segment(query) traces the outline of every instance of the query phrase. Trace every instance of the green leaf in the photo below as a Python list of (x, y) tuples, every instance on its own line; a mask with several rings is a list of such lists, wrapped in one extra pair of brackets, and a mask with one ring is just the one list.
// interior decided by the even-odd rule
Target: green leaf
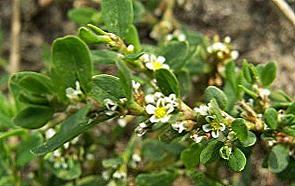
[(129, 101), (132, 100), (133, 96), (132, 95), (132, 85), (131, 72), (129, 68), (127, 66), (123, 61), (116, 61), (117, 68), (119, 69), (119, 75), (118, 75), (120, 79), (121, 85), (123, 87), (126, 97)]
[(243, 141), (247, 139), (248, 132), (246, 124), (244, 119), (238, 118), (239, 119), (235, 119), (232, 123), (232, 128), (234, 132), (235, 132), (237, 136), (240, 141)]
[(217, 153), (218, 155), (218, 150), (220, 146), (219, 142), (216, 140), (211, 140), (207, 145), (202, 151), (200, 155), (200, 163), (205, 164), (211, 160), (212, 159), (214, 159), (214, 157)]
[(179, 97), (180, 93), (179, 87), (179, 83), (177, 79), (173, 73), (170, 70), (166, 69), (160, 69), (156, 71), (155, 72), (155, 77), (157, 81), (157, 83), (163, 94), (168, 95), (172, 93), (176, 94), (177, 97)]
[(43, 142), (43, 138), (41, 134), (37, 132), (32, 134), (31, 134), (26, 138), (17, 146), (16, 157), (16, 165), (20, 167), (22, 167), (24, 166), (35, 157), (30, 151), (31, 149), (32, 148), (39, 145)]
[(79, 8), (71, 9), (68, 13), (68, 15), (69, 19), (81, 25), (85, 25), (85, 24), (93, 22), (92, 21), (92, 17), (96, 14), (98, 13), (97, 10), (94, 9), (89, 7), (83, 7)]
[(166, 63), (174, 70), (180, 70), (186, 63), (186, 61), (185, 60), (188, 54), (188, 51), (189, 47), (187, 42), (172, 41), (163, 47), (159, 53), (159, 55), (164, 56), (166, 60), (165, 63)]
[(252, 84), (254, 80), (253, 79), (252, 75), (251, 70), (249, 67), (249, 65), (247, 61), (245, 60), (244, 59), (242, 69), (242, 73), (244, 78), (247, 82)]
[(99, 75), (97, 75), (93, 77), (92, 84), (92, 89), (90, 93), (90, 96), (97, 100), (97, 101), (102, 102), (106, 99), (110, 99), (114, 101), (119, 102), (119, 99), (125, 97), (125, 92), (122, 86), (121, 85), (120, 79), (114, 76), (103, 74)]
[(134, 16), (133, 9), (132, 0), (102, 0), (101, 9), (102, 7), (102, 15), (105, 25), (108, 30), (109, 31), (124, 38), (125, 37), (130, 25), (133, 23)]
[(247, 133), (247, 138), (245, 140), (241, 141), (241, 143), (244, 147), (248, 147), (253, 145), (255, 144), (257, 139), (256, 140), (256, 135), (252, 132), (251, 131), (247, 131), (248, 135)]
[(40, 146), (36, 147), (31, 150), (35, 155), (43, 155), (47, 154), (47, 153), (55, 150), (60, 147), (65, 143), (71, 140), (79, 135), (83, 133), (90, 128), (115, 116), (108, 116), (102, 113), (103, 114), (98, 114), (95, 119), (89, 119), (85, 116), (87, 115), (90, 108), (91, 107), (87, 106), (82, 109), (78, 111), (65, 120), (61, 125), (60, 131), (59, 131), (51, 138), (46, 142)]
[(133, 51), (138, 52), (141, 50), (140, 41), (137, 29), (136, 28), (134, 25), (130, 25), (127, 31), (126, 36), (126, 42), (127, 40), (128, 44), (132, 44), (133, 45), (135, 50)]
[(277, 111), (273, 108), (267, 108), (264, 113), (264, 118), (265, 122), (268, 126), (270, 129), (275, 130), (278, 126), (278, 115)]
[(101, 64), (115, 64), (116, 62), (116, 61), (120, 60), (120, 59), (117, 52), (112, 51), (108, 50), (93, 50), (92, 52), (91, 50), (92, 59), (94, 63)]
[(238, 98), (239, 94), (238, 81), (239, 81), (238, 76), (236, 72), (236, 66), (234, 62), (235, 61), (230, 61), (230, 62), (226, 64), (225, 71), (226, 78), (225, 80), (225, 84), (223, 89), (225, 94), (226, 94), (228, 102), (226, 110), (230, 112), (231, 111), (233, 110), (234, 105)]
[(184, 150), (181, 154), (181, 159), (187, 169), (192, 169), (198, 165), (200, 161), (200, 154), (202, 150), (203, 147), (199, 144), (194, 144), (189, 148)]
[(21, 103), (25, 103), (43, 105), (47, 105), (51, 98), (52, 100), (53, 88), (53, 83), (51, 79), (47, 76), (39, 73), (33, 72), (28, 72), (19, 72), (12, 75), (9, 81), (9, 88), (15, 99), (16, 100), (18, 109), (21, 109)]
[(175, 73), (175, 74), (179, 82), (180, 88), (181, 96), (186, 97), (188, 97), (190, 93), (192, 86), (190, 74), (188, 70), (182, 70)]
[(36, 129), (41, 127), (45, 125), (52, 117), (54, 113), (54, 112), (53, 108), (48, 107), (44, 106), (31, 105), (29, 106), (19, 112), (13, 119), (13, 122), (17, 125), (24, 128), (32, 129)]
[(190, 178), (191, 178), (195, 185), (200, 186), (222, 186), (224, 185), (219, 182), (217, 181), (219, 180), (214, 180), (214, 179), (206, 175), (205, 173), (194, 170), (190, 170), (188, 171), (187, 171)]
[(227, 105), (228, 101), (226, 96), (223, 91), (218, 88), (214, 86), (210, 86), (208, 87), (207, 87), (204, 94), (205, 100), (208, 104), (212, 99), (215, 99), (221, 109), (225, 109)]
[(295, 115), (295, 102), (293, 102), (288, 108), (286, 111), (286, 114), (291, 114)]
[(173, 172), (163, 171), (159, 172), (149, 173), (139, 174), (136, 178), (136, 185), (141, 186), (171, 186), (173, 182), (176, 178), (177, 177), (177, 173)]
[(256, 93), (253, 91), (249, 89), (242, 85), (238, 85), (238, 87), (244, 91), (244, 92), (250, 96), (255, 99), (259, 98), (258, 97), (257, 93)]
[(89, 50), (86, 44), (82, 40), (75, 36), (67, 36), (62, 38), (56, 39), (53, 44), (52, 53), (52, 61), (53, 59), (52, 68), (52, 77), (54, 84), (62, 98), (65, 99), (65, 92), (66, 88), (71, 87), (75, 88), (75, 82), (78, 80), (80, 83), (81, 87), (84, 92), (88, 92), (90, 89), (89, 83), (92, 77), (92, 64)]
[(276, 74), (277, 68), (275, 63), (274, 62), (270, 62), (265, 65), (258, 65), (257, 67), (259, 78), (261, 82), (264, 86), (269, 86), (274, 80), (276, 76)]
[(246, 164), (246, 158), (244, 154), (239, 148), (235, 148), (231, 155), (230, 155), (228, 163), (229, 167), (234, 171), (238, 172), (243, 170)]
[(278, 173), (282, 171), (288, 166), (289, 158), (289, 151), (288, 147), (282, 144), (278, 144), (272, 148), (270, 153), (268, 157), (268, 168), (273, 172)]
[(90, 44), (94, 44), (107, 43), (111, 42), (111, 38), (108, 36), (102, 35), (98, 35), (88, 28), (84, 27), (81, 27), (79, 30), (78, 36), (86, 43), (90, 45)]
[(53, 83), (51, 79), (47, 76), (39, 73), (33, 72), (28, 72), (19, 72), (15, 74), (11, 77), (10, 82), (12, 84), (17, 84), (23, 92), (24, 91), (25, 91), (38, 94), (42, 94), (51, 93), (53, 88)]

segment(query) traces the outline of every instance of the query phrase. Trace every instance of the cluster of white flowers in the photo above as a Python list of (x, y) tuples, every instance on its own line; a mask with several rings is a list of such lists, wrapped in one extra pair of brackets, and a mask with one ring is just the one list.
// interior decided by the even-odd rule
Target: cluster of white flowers
[(168, 122), (171, 116), (171, 114), (175, 109), (178, 105), (177, 99), (175, 94), (170, 94), (169, 96), (165, 96), (160, 92), (156, 92), (156, 93), (148, 95), (145, 97), (146, 107), (146, 112), (151, 115), (150, 119), (148, 120), (153, 123), (160, 122), (164, 123)]
[(154, 71), (161, 69), (169, 69), (169, 65), (165, 64), (164, 62), (166, 61), (165, 57), (161, 56), (156, 57), (155, 55), (151, 54), (143, 54), (140, 58), (140, 60), (144, 62), (147, 69)]
[(218, 58), (222, 59), (226, 57), (230, 57), (231, 59), (236, 60), (239, 56), (239, 54), (237, 50), (233, 50), (229, 47), (231, 42), (231, 41), (230, 37), (225, 37), (224, 42), (215, 42), (207, 48), (207, 52), (211, 54), (216, 54)]
[(127, 176), (126, 172), (118, 170), (113, 173), (113, 178), (118, 179), (125, 179)]
[(168, 41), (172, 41), (171, 40), (175, 39), (179, 41), (185, 41), (186, 39), (186, 35), (179, 30), (175, 30), (172, 34), (168, 34), (166, 37), (167, 42)]
[(63, 169), (67, 169), (68, 167), (68, 163), (67, 165), (66, 160), (62, 155), (60, 151), (60, 149), (53, 151), (48, 160), (49, 160), (49, 162), (53, 163), (53, 167), (56, 169), (62, 168)]
[(70, 100), (74, 101), (78, 101), (81, 97), (83, 94), (83, 92), (81, 90), (79, 81), (76, 81), (75, 84), (76, 88), (75, 86), (75, 89), (71, 87), (67, 88), (66, 91), (66, 95)]

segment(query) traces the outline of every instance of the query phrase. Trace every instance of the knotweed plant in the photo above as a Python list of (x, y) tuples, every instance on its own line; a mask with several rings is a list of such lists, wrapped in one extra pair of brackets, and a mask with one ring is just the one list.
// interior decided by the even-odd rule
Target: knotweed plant
[[(17, 147), (14, 166), (22, 168), (26, 165), (31, 173), (26, 182), (38, 185), (49, 183), (73, 185), (118, 185), (161, 186), (170, 185), (179, 177), (185, 177), (197, 185), (231, 185), (240, 180), (245, 180), (251, 169), (251, 153), (254, 146), (258, 144), (266, 149), (265, 160), (262, 166), (284, 178), (294, 174), (295, 114), (295, 104), (293, 99), (280, 90), (273, 90), (270, 86), (276, 75), (276, 64), (272, 62), (256, 66), (239, 57), (238, 51), (234, 49), (229, 36), (222, 39), (218, 37), (211, 39), (176, 23), (166, 15), (155, 25), (151, 33), (158, 40), (156, 45), (142, 44), (138, 36), (134, 17), (142, 7), (138, 1), (124, 0), (102, 0), (102, 12), (92, 11), (93, 16), (99, 14), (101, 20), (94, 25), (85, 23), (93, 23), (93, 19), (84, 18), (83, 26), (79, 28), (77, 35), (70, 35), (57, 39), (53, 42), (50, 68), (41, 73), (27, 71), (14, 74), (10, 79), (9, 84), (10, 91), (14, 98), (15, 115), (8, 131), (0, 134), (0, 154), (2, 159), (8, 159), (6, 155), (14, 150), (6, 147), (6, 140), (12, 136), (19, 136), (23, 139)], [(5, 162), (1, 160), (0, 183), (19, 183), (22, 178), (18, 173), (15, 178), (10, 178), (10, 169)], [(123, 131), (129, 131), (127, 145), (115, 152), (114, 150), (117, 137)], [(219, 170), (230, 173), (245, 171), (234, 179), (218, 175)], [(77, 9), (69, 13), (73, 19), (80, 20), (79, 15), (89, 9)], [(116, 69), (109, 74), (101, 73), (98, 67), (103, 64)], [(104, 145), (112, 149), (110, 154), (105, 155)], [(40, 164), (27, 166), (32, 159), (37, 160)], [(112, 133), (103, 134), (108, 128)], [(108, 157), (100, 162), (100, 157)], [(59, 180), (52, 178), (53, 173)]]

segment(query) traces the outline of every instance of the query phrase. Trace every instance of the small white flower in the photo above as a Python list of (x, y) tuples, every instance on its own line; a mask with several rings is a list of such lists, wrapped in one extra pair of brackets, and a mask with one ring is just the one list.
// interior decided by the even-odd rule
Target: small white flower
[(48, 139), (54, 136), (56, 132), (55, 131), (53, 128), (48, 129), (45, 133), (45, 135), (46, 139)]
[(66, 96), (71, 100), (79, 100), (80, 98), (83, 94), (83, 92), (81, 90), (79, 81), (76, 81), (75, 83), (76, 87), (75, 89), (71, 87), (67, 88), (66, 91)]
[(225, 51), (227, 49), (226, 45), (220, 42), (216, 42), (211, 45), (212, 46), (207, 47), (207, 51), (210, 53), (213, 53), (219, 51)]
[(173, 34), (168, 34), (166, 37), (167, 42), (168, 41), (171, 41), (173, 38)]
[(125, 172), (121, 171), (118, 171), (118, 170), (114, 172), (113, 177), (113, 178), (118, 179), (123, 179), (127, 177), (127, 174)]
[(105, 113), (108, 115), (113, 115), (117, 109), (118, 108), (118, 104), (110, 99), (106, 99), (105, 98), (104, 103), (108, 111)]
[(102, 177), (104, 180), (108, 180), (110, 177), (110, 172), (108, 171), (103, 171), (102, 173)]
[(166, 63), (165, 65), (164, 63), (166, 59), (162, 56), (159, 56), (157, 57), (154, 55), (153, 54), (149, 55), (148, 54), (146, 55), (144, 54), (141, 58), (145, 63), (146, 68), (147, 68), (154, 71), (164, 68), (165, 69), (169, 69), (169, 67)]
[(239, 59), (238, 58), (239, 56), (239, 52), (237, 50), (233, 50), (233, 52), (232, 50), (230, 55), (233, 60)]
[(223, 132), (226, 128), (225, 124), (221, 123), (220, 124), (217, 120), (216, 122), (216, 118), (211, 116), (207, 116), (206, 119), (209, 123), (204, 125), (202, 125), (202, 128), (204, 132), (210, 132), (211, 130), (211, 134), (213, 138), (218, 138), (220, 136), (220, 132)]
[(204, 136), (200, 136), (196, 133), (193, 134), (189, 137), (196, 143), (200, 143), (204, 138)]
[(170, 104), (174, 106), (175, 107), (179, 106), (178, 105), (177, 99), (175, 94), (171, 94), (167, 97), (164, 97), (165, 101)]
[(150, 120), (152, 123), (161, 122), (165, 123), (168, 122), (171, 116), (170, 113), (171, 113), (175, 110), (174, 109), (173, 105), (169, 104), (166, 103), (165, 99), (161, 98), (158, 100), (157, 101), (156, 106), (152, 105), (153, 104), (148, 104), (146, 107), (146, 112), (151, 115), (152, 115), (150, 119)]
[(67, 142), (63, 144), (64, 148), (67, 149), (69, 148), (70, 144), (71, 143)]
[(71, 144), (76, 144), (79, 140), (79, 136), (76, 137), (71, 140)]
[(177, 122), (171, 125), (174, 130), (178, 131), (178, 133), (182, 133), (182, 132), (187, 130), (187, 127), (186, 127), (184, 122)]
[(148, 126), (147, 125), (147, 124), (143, 122), (141, 123), (135, 128), (135, 132), (136, 132), (138, 137), (142, 137), (147, 131)]
[(202, 105), (198, 107), (193, 108), (195, 109), (193, 110), (201, 115), (205, 116), (209, 114), (209, 108), (210, 110), (209, 106), (205, 105)]
[(269, 89), (259, 89), (259, 93), (260, 97), (268, 97), (271, 93)]
[(184, 34), (179, 34), (178, 37), (177, 37), (179, 41), (186, 41), (186, 35)]
[(224, 42), (227, 43), (231, 43), (231, 38), (228, 36), (227, 36), (224, 38)]
[(119, 118), (118, 121), (118, 125), (123, 128), (127, 125), (127, 121), (123, 118)]
[(55, 157), (56, 158), (61, 157), (61, 154), (60, 150), (56, 149), (58, 150), (53, 151), (53, 155), (52, 153), (53, 157)]
[(141, 84), (140, 83), (133, 80), (132, 81), (132, 87), (135, 93), (139, 93), (139, 88), (140, 90)]
[(160, 92), (156, 92), (153, 94), (149, 94), (145, 96), (145, 100), (146, 104), (154, 104), (156, 103), (158, 99), (166, 97)]
[(137, 163), (139, 163), (141, 160), (141, 158), (139, 154), (135, 153), (132, 155), (132, 160)]
[(129, 46), (128, 44), (127, 51), (127, 52), (131, 53), (134, 52), (135, 47), (133, 46), (135, 45), (130, 44)]

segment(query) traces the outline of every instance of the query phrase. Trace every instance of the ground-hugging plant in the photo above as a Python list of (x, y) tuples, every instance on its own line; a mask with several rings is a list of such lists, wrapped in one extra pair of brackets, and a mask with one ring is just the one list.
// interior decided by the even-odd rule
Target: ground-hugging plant
[[(211, 40), (200, 34), (189, 30), (170, 20), (168, 5), (163, 19), (155, 27), (152, 33), (158, 41), (158, 45), (147, 45), (140, 42), (134, 22), (134, 15), (139, 14), (131, 0), (102, 0), (102, 10), (99, 14), (102, 20), (94, 22), (100, 27), (90, 24), (86, 19), (92, 17), (81, 18), (78, 10), (70, 15), (87, 26), (80, 27), (77, 35), (71, 35), (56, 39), (52, 46), (52, 63), (45, 73), (27, 72), (16, 73), (10, 78), (9, 87), (14, 97), (18, 112), (13, 119), (14, 128), (0, 135), (0, 140), (10, 136), (26, 134), (26, 138), (17, 149), (17, 167), (25, 166), (34, 156), (42, 156), (40, 161), (59, 178), (66, 180), (77, 180), (72, 184), (81, 185), (88, 183), (99, 185), (126, 185), (131, 182), (137, 185), (171, 185), (178, 176), (186, 176), (199, 185), (229, 185), (232, 180), (219, 178), (217, 172), (226, 165), (231, 170), (237, 172), (243, 171), (250, 172), (251, 150), (256, 143), (263, 144), (268, 151), (263, 166), (281, 176), (291, 175), (294, 170), (295, 118), (295, 101), (282, 91), (271, 90), (270, 86), (276, 75), (276, 66), (274, 62), (256, 66), (244, 60), (241, 67), (237, 67), (238, 52), (234, 50), (229, 37), (222, 39), (216, 37)], [(114, 124), (135, 126), (125, 149), (120, 154), (102, 162), (105, 171), (96, 174), (83, 174), (83, 167), (86, 162), (95, 163), (95, 157), (91, 152), (96, 150), (95, 137), (87, 133), (97, 125), (106, 125), (109, 120)], [(96, 66), (102, 64), (111, 66), (117, 70), (111, 74), (100, 73)], [(87, 179), (78, 179), (82, 175), (88, 175)], [(171, 24), (166, 32), (162, 27)], [(100, 179), (88, 176), (96, 176), (101, 175)], [(42, 171), (36, 174), (42, 177)], [(96, 46), (107, 46), (102, 49)]]

